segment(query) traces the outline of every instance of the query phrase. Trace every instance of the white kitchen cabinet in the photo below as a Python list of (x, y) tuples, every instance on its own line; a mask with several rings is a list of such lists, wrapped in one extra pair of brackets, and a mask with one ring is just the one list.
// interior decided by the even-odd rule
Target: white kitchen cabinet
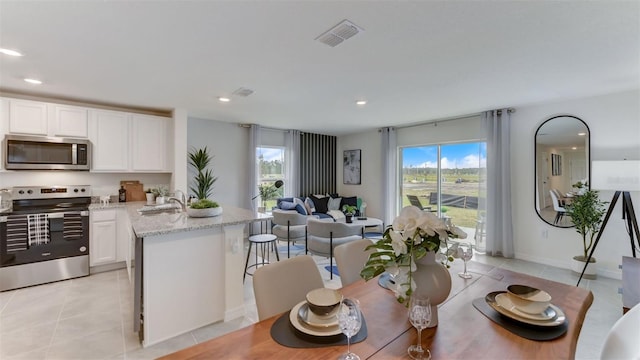
[(89, 110), (89, 137), (92, 143), (92, 171), (119, 172), (124, 172), (129, 170), (129, 128), (130, 114), (122, 112), (103, 110)]
[[(0, 141), (3, 140), (8, 131), (8, 100), (0, 98)], [(0, 169), (3, 169), (4, 165), (4, 146), (0, 146)]]
[(88, 137), (88, 109), (86, 108), (65, 105), (51, 104), (50, 106), (50, 126), (51, 130), (50, 134), (53, 136), (67, 137), (84, 138)]
[(132, 274), (131, 272), (133, 256), (131, 242), (132, 236), (135, 244), (135, 236), (126, 209), (118, 209), (117, 216), (118, 235), (117, 242), (117, 261), (125, 263), (130, 282)]
[(131, 129), (132, 146), (131, 159), (132, 171), (167, 171), (168, 139), (169, 118), (156, 116), (137, 114), (132, 114)]
[(117, 262), (117, 216), (115, 208), (110, 210), (91, 211), (91, 218), (90, 241), (90, 266), (102, 265)]
[(48, 127), (47, 104), (40, 102), (26, 100), (8, 99), (9, 111), (8, 115), (9, 121), (9, 125), (8, 132), (17, 134), (40, 135), (44, 136), (48, 135)]

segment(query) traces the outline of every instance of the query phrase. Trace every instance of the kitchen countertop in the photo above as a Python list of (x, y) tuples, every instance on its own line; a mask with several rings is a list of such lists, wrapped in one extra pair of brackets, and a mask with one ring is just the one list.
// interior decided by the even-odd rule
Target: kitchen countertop
[(89, 208), (92, 211), (96, 211), (121, 208), (125, 207), (136, 236), (141, 238), (151, 236), (218, 227), (227, 225), (244, 224), (271, 219), (270, 215), (259, 213), (246, 209), (229, 206), (223, 206), (223, 213), (219, 216), (203, 218), (193, 218), (188, 216), (186, 212), (172, 213), (161, 213), (141, 215), (137, 210), (146, 205), (145, 201), (138, 202), (112, 203), (103, 206), (99, 203), (91, 204)]

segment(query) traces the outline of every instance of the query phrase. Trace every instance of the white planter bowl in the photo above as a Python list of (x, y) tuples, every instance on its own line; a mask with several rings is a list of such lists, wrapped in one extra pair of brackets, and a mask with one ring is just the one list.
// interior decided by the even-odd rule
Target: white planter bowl
[(193, 209), (189, 207), (188, 209), (187, 207), (187, 213), (189, 217), (201, 218), (204, 217), (211, 217), (221, 215), (223, 211), (222, 207), (211, 208), (199, 209)]
[[(587, 267), (583, 277), (585, 279), (597, 279), (597, 270), (595, 258), (592, 257), (591, 260), (592, 260)], [(583, 272), (585, 262), (576, 258), (581, 258), (581, 256), (574, 256), (571, 262), (571, 265), (573, 273), (579, 275)]]

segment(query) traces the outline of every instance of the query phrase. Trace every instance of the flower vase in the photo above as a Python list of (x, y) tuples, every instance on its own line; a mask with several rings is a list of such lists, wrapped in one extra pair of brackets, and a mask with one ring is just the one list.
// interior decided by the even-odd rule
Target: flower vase
[(438, 326), (438, 310), (437, 306), (446, 300), (451, 290), (452, 284), (450, 273), (445, 266), (436, 261), (436, 254), (430, 251), (423, 257), (415, 261), (417, 267), (417, 271), (413, 272), (413, 280), (415, 281), (416, 287), (414, 294), (429, 297), (431, 305), (431, 320), (427, 328)]

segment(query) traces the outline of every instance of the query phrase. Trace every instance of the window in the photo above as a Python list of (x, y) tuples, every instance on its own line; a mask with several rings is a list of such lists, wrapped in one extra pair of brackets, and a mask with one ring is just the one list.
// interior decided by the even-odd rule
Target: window
[[(283, 196), (285, 187), (287, 182), (285, 178), (285, 147), (267, 146), (264, 146), (256, 148), (256, 156), (258, 163), (258, 180), (257, 182), (259, 187), (271, 187), (272, 191), (267, 193), (268, 195), (266, 199), (260, 199), (260, 206), (269, 210), (276, 205), (276, 199)], [(280, 180), (284, 181), (284, 185), (278, 189), (274, 189), (276, 180)]]
[(442, 217), (451, 218), (453, 223), (467, 232), (469, 241), (473, 241), (478, 222), (482, 218), (486, 193), (486, 142), (471, 142), (465, 143), (429, 145), (406, 147), (401, 148), (402, 184), (400, 193), (402, 198), (401, 202), (403, 207), (411, 204), (408, 195), (413, 195), (417, 197), (421, 205)]

